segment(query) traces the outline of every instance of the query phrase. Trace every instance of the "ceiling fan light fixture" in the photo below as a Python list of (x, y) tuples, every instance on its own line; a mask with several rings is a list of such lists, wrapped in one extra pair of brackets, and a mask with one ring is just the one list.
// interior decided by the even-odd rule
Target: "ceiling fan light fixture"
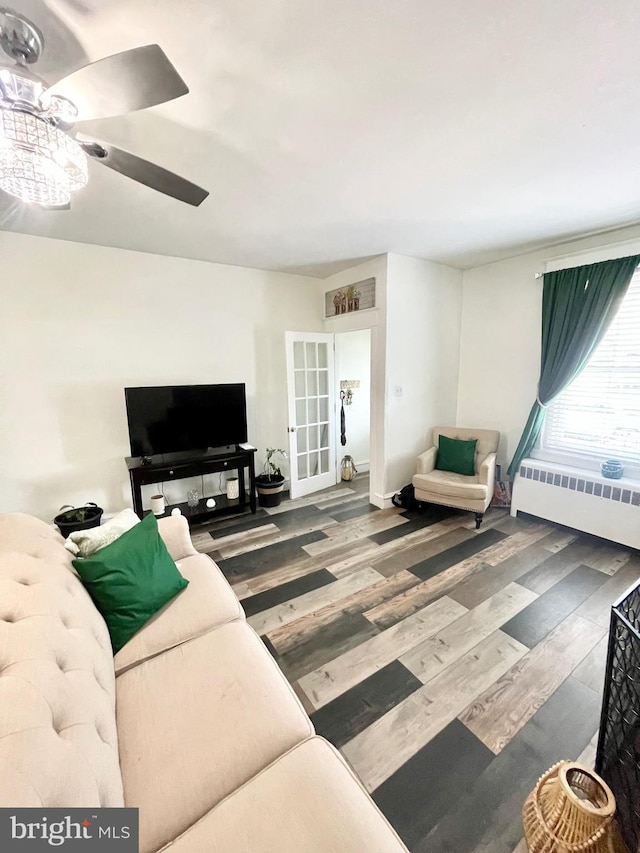
[(87, 157), (76, 141), (44, 119), (30, 113), (11, 109), (0, 109), (0, 189), (23, 200), (46, 206), (59, 206), (69, 203), (71, 193), (85, 186), (88, 180)]

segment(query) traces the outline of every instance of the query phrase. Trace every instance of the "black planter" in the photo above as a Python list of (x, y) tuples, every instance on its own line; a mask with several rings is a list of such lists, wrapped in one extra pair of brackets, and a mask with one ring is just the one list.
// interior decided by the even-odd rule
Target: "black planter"
[(88, 503), (83, 507), (73, 508), (66, 510), (55, 517), (54, 522), (58, 527), (62, 535), (66, 538), (73, 532), (84, 530), (99, 526), (103, 510), (94, 503)]
[(263, 507), (274, 507), (280, 505), (284, 481), (284, 476), (278, 476), (268, 477), (264, 475), (258, 475), (256, 478), (256, 487), (259, 505)]

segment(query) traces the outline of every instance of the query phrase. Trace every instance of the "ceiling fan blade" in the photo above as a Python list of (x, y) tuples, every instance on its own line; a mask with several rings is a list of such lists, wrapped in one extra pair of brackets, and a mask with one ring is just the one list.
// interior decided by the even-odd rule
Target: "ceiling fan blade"
[(183, 202), (195, 206), (200, 205), (209, 194), (209, 192), (170, 171), (110, 144), (100, 143), (78, 138), (77, 140), (83, 148), (85, 152), (97, 161), (127, 177)]
[(78, 110), (77, 121), (104, 118), (131, 112), (169, 101), (188, 93), (188, 88), (161, 48), (153, 44), (132, 49), (100, 59), (71, 73), (46, 90), (45, 98), (53, 95), (66, 98), (74, 103)]

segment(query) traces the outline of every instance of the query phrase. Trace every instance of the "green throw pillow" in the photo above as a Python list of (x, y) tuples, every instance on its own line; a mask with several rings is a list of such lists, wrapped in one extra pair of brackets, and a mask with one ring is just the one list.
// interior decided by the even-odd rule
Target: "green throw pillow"
[(475, 475), (475, 456), (477, 440), (466, 440), (452, 439), (440, 434), (439, 443), (435, 469), (471, 476)]
[(96, 606), (107, 623), (114, 654), (162, 607), (187, 586), (188, 582), (179, 572), (159, 534), (156, 517), (151, 512), (144, 519), (113, 542), (87, 558), (74, 560), (73, 564)]

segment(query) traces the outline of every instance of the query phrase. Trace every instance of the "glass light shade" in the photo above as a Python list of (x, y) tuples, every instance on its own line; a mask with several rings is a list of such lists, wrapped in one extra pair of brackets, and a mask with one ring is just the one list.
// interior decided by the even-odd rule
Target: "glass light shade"
[(0, 109), (0, 188), (24, 201), (33, 202), (47, 206), (58, 206), (68, 203), (72, 192), (86, 185), (88, 178), (87, 160), (83, 150), (77, 142), (44, 119), (27, 112), (4, 109)]

